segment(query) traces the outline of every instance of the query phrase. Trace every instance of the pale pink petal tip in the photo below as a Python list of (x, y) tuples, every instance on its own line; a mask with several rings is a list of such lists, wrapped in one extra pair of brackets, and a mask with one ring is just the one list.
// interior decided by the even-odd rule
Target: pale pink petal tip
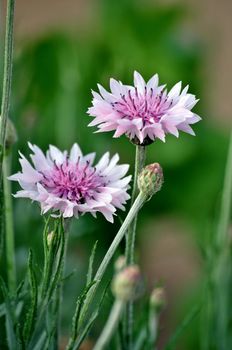
[(51, 145), (45, 156), (41, 149), (35, 145), (28, 144), (33, 153), (30, 155), (33, 165), (20, 153), (20, 160), (22, 171), (10, 176), (8, 179), (19, 182), (22, 189), (15, 194), (15, 197), (29, 198), (40, 203), (42, 215), (51, 210), (56, 215), (61, 215), (65, 218), (74, 216), (78, 217), (88, 212), (96, 217), (96, 213), (100, 212), (108, 221), (113, 222), (113, 217), (117, 209), (124, 209), (124, 205), (130, 197), (127, 192), (129, 186), (130, 176), (125, 176), (129, 168), (128, 164), (118, 165), (119, 158), (118, 153), (111, 158), (108, 152), (104, 154), (95, 166), (93, 164), (96, 153), (91, 153), (84, 156), (79, 146), (75, 143), (69, 153), (66, 151), (62, 152), (56, 147)]
[(175, 84), (169, 92), (165, 89), (165, 85), (158, 86), (159, 80), (158, 74), (156, 74), (146, 83), (143, 77), (136, 70), (134, 73), (134, 86), (123, 85), (121, 82), (111, 78), (110, 81), (110, 92), (107, 91), (98, 83), (99, 93), (93, 92), (92, 106), (88, 110), (88, 114), (94, 118), (88, 126), (98, 126), (97, 132), (103, 132), (114, 131), (113, 137), (117, 138), (124, 134), (130, 138), (134, 143), (142, 145), (147, 145), (153, 142), (154, 140), (159, 139), (165, 142), (165, 134), (171, 134), (177, 137), (179, 136), (179, 131), (183, 131), (193, 135), (194, 133), (189, 125), (199, 122), (201, 118), (191, 111), (198, 101), (194, 95), (188, 93), (188, 85), (182, 89), (182, 81)]

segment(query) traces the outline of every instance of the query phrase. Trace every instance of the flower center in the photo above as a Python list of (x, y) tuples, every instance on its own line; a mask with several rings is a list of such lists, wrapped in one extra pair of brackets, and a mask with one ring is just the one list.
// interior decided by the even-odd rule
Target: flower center
[(121, 100), (113, 103), (112, 104), (113, 109), (117, 111), (123, 118), (126, 118), (131, 120), (135, 118), (140, 118), (143, 120), (144, 124), (149, 123), (151, 124), (155, 122), (159, 122), (160, 118), (164, 115), (167, 110), (172, 104), (172, 100), (168, 99), (167, 95), (163, 92), (158, 93), (160, 94), (154, 93), (152, 87), (149, 91), (145, 86), (144, 94), (138, 93), (137, 88), (133, 91), (129, 90), (128, 95), (121, 95)]
[(103, 185), (103, 178), (96, 173), (95, 168), (91, 167), (88, 162), (80, 164), (78, 160), (76, 163), (69, 162), (66, 158), (66, 162), (60, 165), (54, 164), (54, 168), (50, 171), (42, 174), (43, 176), (42, 184), (48, 192), (53, 194), (61, 198), (67, 199), (71, 201), (81, 203), (85, 203), (86, 198), (91, 198), (98, 187)]

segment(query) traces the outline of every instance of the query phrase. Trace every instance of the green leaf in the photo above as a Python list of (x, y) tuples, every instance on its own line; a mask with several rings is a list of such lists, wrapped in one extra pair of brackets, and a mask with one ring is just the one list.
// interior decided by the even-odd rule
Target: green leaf
[[(93, 324), (98, 315), (101, 308), (103, 302), (105, 298), (106, 293), (108, 289), (110, 282), (109, 282), (104, 289), (104, 290), (101, 297), (99, 302), (98, 302), (96, 310), (93, 312), (83, 330), (79, 332), (79, 334), (78, 338), (75, 343), (73, 347), (68, 348), (65, 350), (73, 350), (78, 349), (81, 344), (87, 335)], [(79, 328), (78, 331), (80, 328), (79, 326)]]
[(97, 282), (93, 281), (86, 287), (81, 295), (77, 298), (75, 311), (72, 320), (72, 329), (71, 334), (67, 347), (67, 349), (72, 349), (72, 347), (76, 340), (78, 332), (78, 326), (81, 309), (83, 305), (87, 294), (89, 290), (93, 285), (93, 284)]
[(87, 275), (87, 279), (86, 286), (87, 286), (91, 283), (93, 276), (93, 266), (96, 250), (98, 242), (99, 241), (96, 241), (92, 249), (92, 251), (89, 259), (89, 263)]
[[(70, 349), (70, 350), (72, 349), (73, 350), (78, 349), (87, 335), (93, 324), (99, 313), (99, 309), (97, 309), (91, 316), (89, 319), (89, 320), (83, 330), (78, 338), (78, 339)], [(68, 347), (67, 350), (69, 349)]]
[(26, 319), (23, 330), (23, 339), (26, 344), (29, 340), (34, 329), (37, 311), (38, 291), (38, 287), (35, 273), (34, 268), (33, 255), (31, 250), (29, 251), (28, 266), (28, 274), (29, 282), (31, 297), (31, 304), (29, 309), (26, 315)]
[(63, 227), (63, 225), (59, 225), (59, 235), (60, 239), (59, 244), (59, 254), (57, 262), (56, 269), (53, 276), (52, 280), (48, 289), (48, 294), (47, 292), (48, 298), (49, 301), (55, 292), (58, 285), (61, 281), (64, 263), (65, 250), (66, 246), (66, 240), (65, 233)]
[(199, 313), (201, 309), (202, 304), (198, 305), (200, 304), (196, 305), (195, 305), (189, 313), (184, 319), (173, 334), (168, 342), (168, 343), (165, 348), (165, 350), (173, 350), (176, 348), (176, 344), (179, 339), (183, 333), (186, 329)]
[(18, 344), (17, 337), (15, 330), (15, 324), (14, 313), (11, 301), (9, 297), (9, 293), (5, 284), (4, 280), (0, 276), (0, 283), (3, 295), (5, 302), (5, 307), (6, 323), (6, 327), (7, 341), (9, 349), (14, 350), (18, 348)]
[(0, 317), (4, 316), (6, 312), (5, 309), (5, 303), (1, 303), (3, 304), (0, 304)]

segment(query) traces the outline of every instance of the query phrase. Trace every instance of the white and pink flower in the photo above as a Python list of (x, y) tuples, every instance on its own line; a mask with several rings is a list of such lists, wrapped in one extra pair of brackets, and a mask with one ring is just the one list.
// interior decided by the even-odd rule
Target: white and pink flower
[(89, 212), (95, 217), (97, 212), (101, 212), (108, 221), (113, 222), (113, 216), (116, 212), (116, 208), (124, 209), (124, 205), (130, 197), (127, 192), (131, 176), (125, 176), (130, 165), (118, 165), (119, 157), (116, 153), (110, 160), (109, 152), (105, 153), (97, 164), (93, 166), (95, 153), (93, 153), (83, 156), (79, 146), (75, 143), (72, 148), (69, 155), (67, 151), (62, 152), (54, 146), (50, 146), (46, 156), (38, 146), (29, 143), (29, 146), (33, 153), (30, 155), (33, 165), (20, 153), (20, 163), (23, 171), (9, 177), (9, 180), (18, 181), (22, 189), (15, 194), (15, 197), (24, 197), (40, 203), (42, 212), (45, 213), (50, 210), (57, 213), (65, 218), (75, 216)]
[(188, 93), (188, 85), (181, 92), (181, 82), (177, 83), (168, 93), (164, 85), (158, 86), (159, 79), (157, 73), (146, 83), (143, 78), (138, 72), (134, 72), (134, 86), (124, 85), (120, 82), (110, 78), (110, 87), (111, 91), (107, 92), (101, 85), (98, 85), (100, 94), (93, 91), (92, 107), (88, 109), (88, 114), (94, 117), (93, 121), (88, 126), (98, 126), (98, 132), (115, 131), (114, 137), (118, 137), (125, 133), (135, 144), (148, 145), (158, 138), (165, 142), (165, 135), (169, 133), (179, 137), (179, 130), (195, 135), (190, 125), (198, 122), (201, 118), (191, 111), (198, 101), (193, 94)]

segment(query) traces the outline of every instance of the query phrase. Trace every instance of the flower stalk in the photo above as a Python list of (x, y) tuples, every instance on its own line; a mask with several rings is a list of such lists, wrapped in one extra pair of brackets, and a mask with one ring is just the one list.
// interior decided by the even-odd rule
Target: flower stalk
[(10, 174), (11, 162), (11, 158), (10, 154), (4, 156), (3, 167), (3, 190), (4, 188), (3, 194), (4, 200), (5, 230), (5, 234), (6, 256), (7, 274), (8, 286), (10, 292), (13, 293), (16, 287), (16, 273), (15, 258), (14, 247), (15, 249), (14, 240), (13, 215), (12, 207), (11, 192), (11, 183), (6, 179)]
[[(136, 195), (138, 191), (138, 176), (142, 169), (145, 163), (146, 153), (146, 147), (144, 146), (137, 145), (136, 148), (135, 163), (135, 167), (133, 183), (133, 187), (131, 200), (132, 206)], [(137, 221), (137, 214), (134, 219), (129, 228), (126, 238), (126, 253), (125, 251), (127, 265), (134, 264), (134, 257), (135, 241)], [(127, 334), (127, 338), (130, 343), (132, 342), (133, 322), (133, 302), (129, 302), (127, 306), (125, 318), (125, 329)]]
[(8, 284), (10, 292), (14, 290), (16, 281), (15, 275), (14, 250), (14, 243), (13, 230), (12, 221), (11, 205), (9, 195), (10, 197), (8, 186), (3, 192), (3, 186), (7, 186), (5, 179), (3, 185), (3, 165), (4, 167), (4, 172), (7, 171), (9, 159), (3, 164), (4, 160), (6, 137), (7, 120), (9, 113), (12, 73), (13, 51), (13, 40), (14, 18), (14, 10), (15, 0), (8, 0), (7, 5), (5, 33), (4, 56), (3, 81), (0, 120), (0, 234), (3, 234), (5, 228), (4, 223), (4, 210), (6, 210), (5, 217), (6, 233), (6, 256), (8, 271)]
[(6, 24), (5, 37), (4, 60), (3, 80), (2, 99), (1, 105), (0, 128), (0, 184), (2, 180), (2, 175), (3, 161), (5, 149), (6, 133), (8, 114), (9, 116), (10, 103), (11, 85), (12, 77), (13, 55), (13, 40), (14, 20), (14, 16), (15, 0), (8, 0), (7, 3)]
[(125, 302), (122, 300), (118, 300), (116, 299), (110, 313), (109, 317), (105, 326), (93, 349), (94, 350), (103, 350), (107, 345), (111, 339), (113, 335), (115, 330), (117, 327), (121, 317), (123, 310), (125, 306)]
[[(133, 205), (135, 199), (138, 191), (138, 176), (144, 166), (146, 154), (146, 148), (143, 146), (138, 146), (140, 145), (136, 146), (135, 167), (133, 183), (133, 187), (131, 201), (131, 205)], [(135, 237), (136, 233), (137, 215), (136, 215), (129, 228), (128, 233), (126, 237), (126, 256), (127, 264), (129, 265), (134, 263), (134, 255)]]
[(92, 301), (97, 289), (110, 262), (116, 250), (126, 233), (130, 225), (134, 219), (138, 212), (146, 201), (148, 199), (144, 193), (140, 192), (133, 204), (131, 208), (120, 229), (116, 235), (108, 250), (99, 267), (95, 275), (94, 279), (95, 283), (90, 289), (86, 297), (85, 303), (81, 312), (80, 319), (80, 328), (83, 323), (90, 304)]

